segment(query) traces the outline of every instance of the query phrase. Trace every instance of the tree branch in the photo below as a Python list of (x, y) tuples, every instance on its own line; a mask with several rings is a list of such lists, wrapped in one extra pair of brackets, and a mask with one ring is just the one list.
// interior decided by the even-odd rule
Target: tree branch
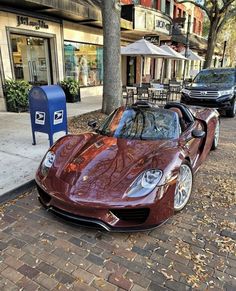
[(217, 28), (217, 32), (218, 34), (223, 27), (226, 22), (231, 18), (235, 16), (236, 16), (236, 8), (233, 9), (227, 14), (225, 16), (220, 22)]
[(210, 14), (211, 14), (209, 9), (208, 9), (204, 6), (192, 0), (179, 0), (181, 1), (177, 1), (175, 2), (180, 4), (185, 3), (190, 3), (196, 6), (205, 11), (208, 17), (209, 18), (210, 18)]
[(234, 0), (227, 0), (229, 1), (226, 0), (222, 2), (225, 4), (223, 6), (220, 10), (220, 14), (225, 12), (232, 3), (236, 1)]

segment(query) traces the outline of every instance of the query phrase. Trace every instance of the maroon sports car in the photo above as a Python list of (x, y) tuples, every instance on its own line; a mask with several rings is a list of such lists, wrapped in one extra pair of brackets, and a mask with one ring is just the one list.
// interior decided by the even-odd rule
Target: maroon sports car
[(192, 190), (193, 176), (211, 149), (215, 149), (218, 145), (219, 133), (219, 116), (216, 110), (206, 108), (188, 107), (180, 103), (168, 103), (163, 109), (146, 102), (139, 102), (129, 107), (120, 107), (113, 112), (97, 130), (95, 122), (89, 124), (94, 127), (94, 132), (88, 132), (78, 135), (67, 135), (54, 144), (47, 153), (40, 165), (36, 175), (36, 180), (41, 203), (48, 209), (59, 215), (80, 223), (96, 225), (112, 231), (134, 230), (152, 228), (164, 222), (177, 211), (181, 211), (187, 203)]

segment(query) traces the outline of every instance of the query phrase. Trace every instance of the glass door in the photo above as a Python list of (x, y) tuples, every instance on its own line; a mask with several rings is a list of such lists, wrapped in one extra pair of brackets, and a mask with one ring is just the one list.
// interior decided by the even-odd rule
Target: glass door
[(12, 34), (11, 37), (12, 52), (15, 77), (16, 80), (25, 80), (34, 85), (46, 85), (51, 84), (51, 70), (49, 54), (49, 40), (45, 38), (26, 36), (22, 35), (18, 35)]

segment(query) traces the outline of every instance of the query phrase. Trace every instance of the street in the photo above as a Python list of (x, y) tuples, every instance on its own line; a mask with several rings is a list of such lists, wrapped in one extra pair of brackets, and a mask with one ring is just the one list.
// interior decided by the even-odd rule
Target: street
[(235, 231), (236, 207), (235, 203), (236, 175), (235, 165), (236, 145), (236, 118), (221, 118), (221, 135), (219, 148), (211, 153), (196, 175), (193, 192), (187, 207), (160, 227), (150, 231), (131, 233), (109, 233), (70, 224), (45, 211), (38, 201), (36, 189), (21, 196), (17, 199), (1, 206), (0, 241), (1, 254), (0, 259), (0, 286), (1, 290), (108, 290), (130, 290), (134, 291), (149, 290), (197, 290), (236, 290), (236, 236)]

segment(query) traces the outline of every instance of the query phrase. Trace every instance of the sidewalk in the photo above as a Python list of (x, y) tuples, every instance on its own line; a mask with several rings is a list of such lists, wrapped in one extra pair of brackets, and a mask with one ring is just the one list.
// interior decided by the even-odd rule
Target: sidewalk
[[(2, 195), (31, 181), (34, 177), (38, 165), (49, 146), (48, 138), (46, 134), (36, 133), (36, 139), (37, 145), (33, 146), (32, 143), (32, 139), (30, 117), (29, 113), (18, 113), (0, 112), (0, 191), (0, 202)], [(67, 103), (67, 113), (68, 117), (74, 116), (97, 110), (101, 108), (102, 100), (101, 96), (89, 97), (82, 99), (82, 103)], [(62, 135), (63, 133), (54, 135), (54, 141)]]

